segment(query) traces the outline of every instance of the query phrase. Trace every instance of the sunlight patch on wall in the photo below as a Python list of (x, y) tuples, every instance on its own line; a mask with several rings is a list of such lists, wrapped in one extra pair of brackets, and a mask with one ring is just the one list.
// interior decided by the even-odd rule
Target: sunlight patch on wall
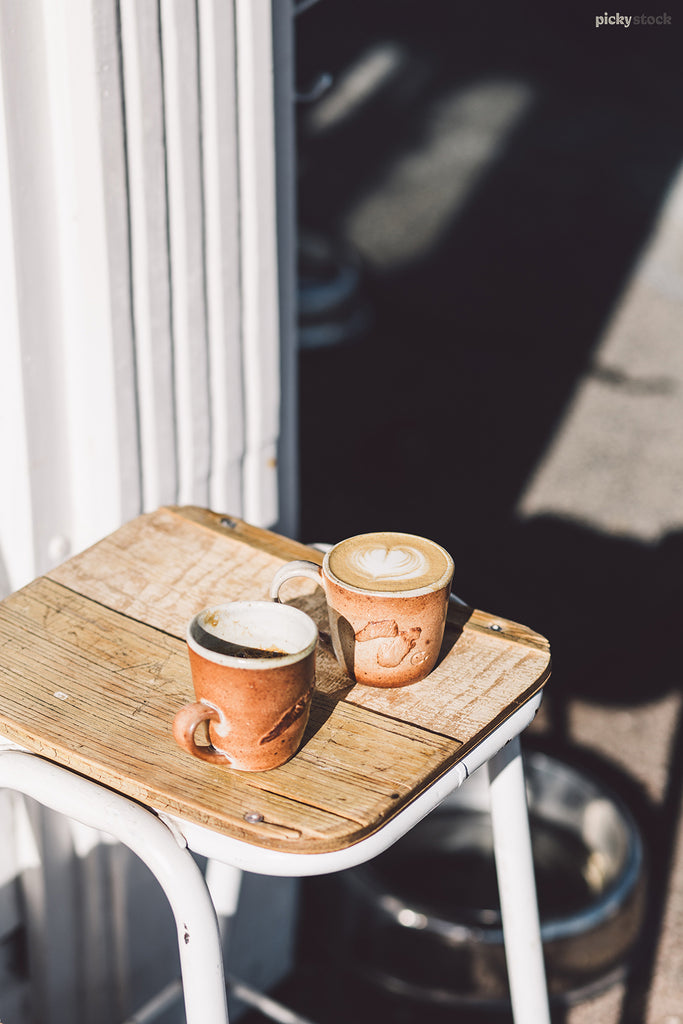
[(516, 511), (523, 518), (547, 514), (575, 521), (599, 531), (654, 543), (670, 532), (683, 530), (683, 169), (666, 197), (653, 233), (584, 374), (557, 431), (528, 484)]
[(529, 110), (533, 100), (533, 89), (524, 82), (499, 78), (474, 83), (439, 100), (425, 116), (419, 143), (389, 163), (387, 171), (350, 211), (346, 220), (346, 234), (367, 258), (386, 269), (397, 269), (419, 258), (433, 248), (451, 228), (453, 218), (465, 203), (481, 177), (502, 151), (510, 135)]

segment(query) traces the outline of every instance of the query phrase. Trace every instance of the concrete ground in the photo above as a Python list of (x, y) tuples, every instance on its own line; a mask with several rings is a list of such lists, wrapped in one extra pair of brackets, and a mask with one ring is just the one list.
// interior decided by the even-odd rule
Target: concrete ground
[[(557, 1024), (681, 1024), (683, 1017), (683, 738), (681, 645), (683, 540), (683, 75), (681, 24), (596, 28), (597, 11), (584, 5), (510, 4), (495, 0), (469, 5), (433, 0), (372, 0), (352, 10), (338, 0), (323, 0), (297, 19), (300, 89), (329, 69), (336, 82), (324, 98), (300, 111), (300, 219), (303, 226), (351, 247), (362, 258), (373, 325), (352, 343), (304, 351), (301, 357), (302, 540), (330, 542), (359, 531), (387, 528), (423, 533), (443, 543), (456, 558), (455, 590), (472, 604), (531, 625), (551, 639), (555, 671), (531, 739), (588, 765), (624, 797), (641, 825), (650, 858), (650, 890), (642, 945), (630, 974), (591, 999), (557, 1010)], [(363, 1017), (359, 1008), (314, 998), (326, 987), (316, 970), (305, 976), (291, 995), (320, 1022)]]

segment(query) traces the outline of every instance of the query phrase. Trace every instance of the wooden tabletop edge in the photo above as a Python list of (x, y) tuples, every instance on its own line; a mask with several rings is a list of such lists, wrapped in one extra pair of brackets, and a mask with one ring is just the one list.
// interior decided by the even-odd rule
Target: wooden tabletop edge
[(534, 648), (545, 653), (550, 653), (550, 643), (546, 637), (526, 625), (471, 606), (450, 605), (447, 620), (447, 628), (494, 636), (506, 641)]
[(550, 675), (550, 666), (535, 683), (524, 692), (509, 708), (490, 723), (484, 734), (479, 735), (476, 739), (464, 743), (426, 777), (426, 784), (417, 792), (408, 795), (386, 814), (351, 833), (346, 834), (344, 845), (335, 844), (331, 838), (322, 842), (310, 840), (296, 845), (296, 849), (291, 845), (280, 847), (295, 852), (307, 853), (326, 852), (336, 852), (353, 846), (377, 832), (382, 828), (394, 817), (405, 809), (463, 759), (542, 689)]
[(80, 757), (76, 752), (49, 741), (33, 737), (10, 721), (0, 721), (0, 735), (33, 755), (46, 759), (66, 771), (77, 775), (158, 813), (171, 815), (187, 822), (255, 846), (288, 852), (316, 853), (337, 851), (362, 839), (367, 832), (379, 827), (384, 822), (364, 824), (356, 818), (339, 817), (339, 828), (333, 835), (303, 836), (297, 828), (267, 817), (261, 822), (252, 825), (207, 809), (191, 798), (180, 800), (170, 796), (156, 787), (144, 784), (138, 779), (125, 778), (104, 763)]

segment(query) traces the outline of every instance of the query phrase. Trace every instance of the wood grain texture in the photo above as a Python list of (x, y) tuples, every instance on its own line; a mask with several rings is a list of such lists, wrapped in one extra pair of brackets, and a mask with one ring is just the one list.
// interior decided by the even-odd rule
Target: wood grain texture
[[(236, 837), (273, 848), (312, 852), (342, 848), (371, 833), (542, 687), (551, 669), (547, 641), (526, 627), (455, 605), (451, 609), (440, 663), (427, 680), (394, 691), (352, 685), (333, 659), (326, 633), (326, 614), (321, 591), (308, 579), (291, 585), (286, 598), (311, 613), (320, 627), (316, 695), (301, 751), (286, 765), (266, 773), (242, 773), (196, 761), (177, 747), (170, 732), (173, 715), (194, 696), (183, 637), (187, 621), (199, 608), (216, 601), (266, 597), (273, 572), (284, 561), (298, 557), (320, 562), (320, 553), (233, 519), (198, 509), (165, 509), (140, 517), (0, 604), (0, 733), (37, 752), (152, 806)], [(255, 811), (265, 818), (261, 824), (246, 823), (244, 815)]]
[[(221, 520), (237, 522), (226, 517), (213, 516), (202, 523), (191, 513), (187, 517), (171, 509), (163, 508), (130, 522), (97, 544), (50, 572), (48, 577), (116, 610), (180, 637), (184, 637), (187, 622), (198, 611), (210, 604), (242, 599), (267, 599), (271, 579), (276, 567), (290, 558), (315, 556), (317, 552), (293, 542), (286, 542), (280, 559), (275, 553), (277, 535), (241, 524), (233, 528), (219, 525)], [(296, 589), (296, 594), (312, 594), (316, 588), (311, 581)], [(250, 543), (251, 535), (264, 535), (261, 545)]]

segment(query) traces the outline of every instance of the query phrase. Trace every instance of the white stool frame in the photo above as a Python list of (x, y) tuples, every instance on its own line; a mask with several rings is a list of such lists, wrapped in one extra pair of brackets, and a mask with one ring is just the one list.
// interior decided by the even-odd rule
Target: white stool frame
[(0, 750), (0, 787), (19, 791), (49, 808), (115, 837), (143, 860), (166, 893), (176, 922), (187, 1024), (229, 1024), (220, 931), (215, 905), (227, 912), (234, 905), (237, 886), (234, 873), (208, 870), (210, 889), (189, 850), (236, 869), (277, 876), (311, 876), (345, 869), (368, 861), (390, 847), (483, 764), (488, 773), (495, 856), (500, 893), (504, 940), (515, 1024), (550, 1024), (550, 1019), (540, 931), (519, 736), (533, 718), (542, 698), (539, 692), (445, 774), (373, 834), (340, 851), (313, 854), (281, 852), (252, 845), (143, 806), (126, 797), (35, 754), (17, 748)]

